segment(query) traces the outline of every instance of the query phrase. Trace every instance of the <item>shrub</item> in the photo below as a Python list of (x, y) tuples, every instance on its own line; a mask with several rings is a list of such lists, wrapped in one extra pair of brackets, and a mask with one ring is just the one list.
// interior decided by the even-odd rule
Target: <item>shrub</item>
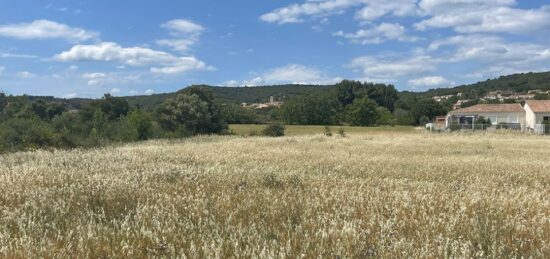
[(276, 137), (280, 137), (285, 135), (285, 126), (281, 124), (275, 123), (274, 123), (265, 127), (262, 131), (263, 135), (267, 136)]
[(328, 137), (332, 137), (332, 135), (333, 135), (331, 130), (330, 127), (326, 126), (324, 128), (324, 135)]
[(344, 128), (339, 128), (338, 132), (339, 136), (344, 138), (346, 137), (346, 133)]

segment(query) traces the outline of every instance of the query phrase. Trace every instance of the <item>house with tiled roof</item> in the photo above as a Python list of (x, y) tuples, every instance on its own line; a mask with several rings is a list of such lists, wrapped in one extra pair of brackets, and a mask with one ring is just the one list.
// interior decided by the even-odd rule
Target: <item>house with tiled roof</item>
[[(526, 113), (523, 107), (518, 102), (513, 104), (480, 104), (472, 106), (451, 111), (447, 116), (446, 122), (447, 128), (451, 128), (455, 126), (454, 128), (467, 129), (474, 129), (477, 122), (482, 118), (485, 120), (490, 120), (491, 125), (505, 125), (509, 128), (520, 129), (525, 129), (526, 123)], [(489, 124), (484, 126), (490, 126)]]
[(524, 108), (526, 112), (526, 120), (527, 128), (530, 130), (538, 131), (542, 124), (546, 122), (550, 121), (550, 100), (528, 100), (525, 104)]

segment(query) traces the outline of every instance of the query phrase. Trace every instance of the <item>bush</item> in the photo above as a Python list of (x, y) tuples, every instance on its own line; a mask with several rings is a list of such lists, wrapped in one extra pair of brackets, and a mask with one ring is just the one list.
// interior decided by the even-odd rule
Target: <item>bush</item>
[(0, 124), (0, 152), (24, 150), (30, 150), (45, 147), (56, 146), (56, 143), (52, 129), (48, 124), (35, 117), (29, 119), (17, 118), (8, 120)]
[(338, 132), (339, 136), (344, 138), (346, 137), (346, 133), (344, 128), (339, 128)]
[(333, 135), (331, 130), (330, 127), (326, 126), (324, 128), (324, 135), (328, 137), (332, 137), (332, 135)]
[(285, 135), (285, 126), (281, 124), (276, 123), (266, 126), (262, 131), (263, 135), (267, 136), (276, 137), (280, 137)]

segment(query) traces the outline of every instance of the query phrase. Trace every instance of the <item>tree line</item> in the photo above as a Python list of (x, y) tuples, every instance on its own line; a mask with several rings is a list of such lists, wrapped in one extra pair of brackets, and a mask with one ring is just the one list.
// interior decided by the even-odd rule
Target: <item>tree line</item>
[(0, 152), (5, 152), (48, 147), (64, 148), (87, 147), (93, 147), (112, 142), (127, 142), (159, 138), (178, 138), (192, 136), (198, 134), (223, 134), (228, 132), (228, 127), (220, 107), (214, 101), (212, 94), (208, 89), (199, 87), (189, 87), (174, 97), (166, 100), (160, 106), (153, 110), (145, 110), (137, 106), (131, 107), (124, 98), (116, 97), (106, 94), (100, 99), (89, 102), (77, 110), (71, 109), (67, 103), (56, 100), (51, 101), (39, 100), (30, 101), (24, 97), (7, 96), (0, 93)]
[(161, 138), (179, 138), (193, 136), (199, 134), (229, 134), (228, 124), (270, 124), (275, 123), (309, 125), (342, 125), (365, 126), (390, 125), (416, 125), (425, 123), (447, 112), (444, 106), (426, 97), (398, 92), (393, 85), (365, 83), (345, 80), (331, 87), (321, 87), (316, 92), (308, 88), (307, 92), (289, 99), (281, 108), (273, 107), (265, 109), (250, 109), (231, 102), (226, 102), (215, 98), (211, 86), (195, 86), (189, 87), (165, 98), (155, 106), (142, 107), (138, 102), (133, 104), (123, 97), (115, 97), (108, 94), (97, 100), (75, 101), (50, 98), (31, 98), (24, 96), (8, 96), (0, 93), (0, 152), (24, 150), (48, 147), (62, 148), (95, 147), (114, 142), (127, 142)]
[(315, 125), (340, 125), (345, 124), (356, 126), (399, 125), (417, 125), (426, 123), (433, 120), (437, 116), (447, 114), (447, 108), (428, 97), (424, 97), (413, 94), (400, 94), (393, 85), (367, 83), (345, 80), (328, 89), (297, 97), (285, 103), (281, 110), (281, 118), (286, 124)]

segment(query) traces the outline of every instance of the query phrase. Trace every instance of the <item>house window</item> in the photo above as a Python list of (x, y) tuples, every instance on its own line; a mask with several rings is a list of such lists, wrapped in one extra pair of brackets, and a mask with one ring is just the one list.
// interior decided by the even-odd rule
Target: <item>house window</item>
[(510, 116), (509, 118), (509, 122), (512, 123), (519, 123), (519, 119), (518, 116)]
[(544, 116), (543, 119), (543, 121), (550, 121), (550, 116)]

